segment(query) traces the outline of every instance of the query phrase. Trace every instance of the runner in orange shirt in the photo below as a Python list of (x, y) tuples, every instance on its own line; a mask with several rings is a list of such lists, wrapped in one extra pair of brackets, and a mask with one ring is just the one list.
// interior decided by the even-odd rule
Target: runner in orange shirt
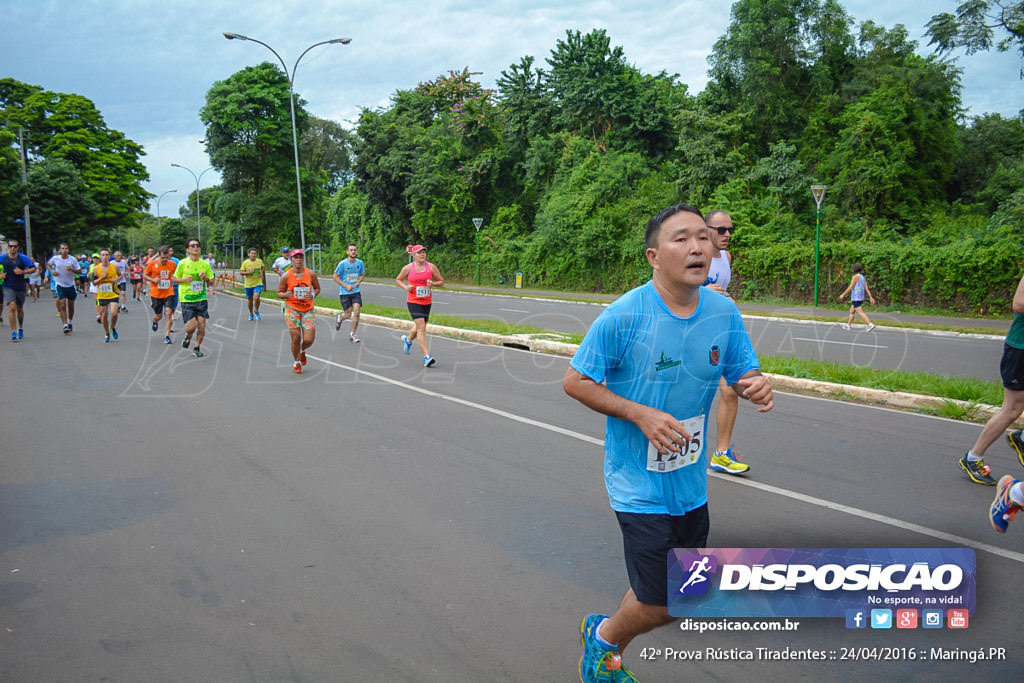
[(281, 275), (277, 291), (278, 298), (285, 302), (283, 312), (291, 339), (291, 351), (294, 359), (293, 370), (294, 374), (301, 374), (307, 361), (305, 350), (313, 345), (316, 331), (315, 324), (316, 316), (314, 306), (314, 299), (320, 292), (320, 285), (316, 274), (305, 267), (304, 252), (300, 249), (293, 249), (290, 254), (292, 268)]

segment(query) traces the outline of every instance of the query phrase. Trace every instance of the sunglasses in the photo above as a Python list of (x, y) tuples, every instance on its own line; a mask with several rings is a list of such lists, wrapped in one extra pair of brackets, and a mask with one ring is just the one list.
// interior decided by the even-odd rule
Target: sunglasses
[(714, 230), (720, 235), (733, 234), (735, 230), (734, 226), (708, 226), (709, 228)]
[(194, 243), (192, 244), (187, 245), (188, 248), (197, 248), (201, 245)]

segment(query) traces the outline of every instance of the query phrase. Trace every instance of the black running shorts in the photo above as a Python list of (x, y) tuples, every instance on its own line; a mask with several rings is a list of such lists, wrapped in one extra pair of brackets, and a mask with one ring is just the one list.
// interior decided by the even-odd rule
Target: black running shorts
[(667, 553), (673, 548), (702, 548), (706, 546), (709, 529), (709, 517), (707, 503), (681, 516), (616, 512), (623, 538), (625, 562), (630, 585), (640, 602), (652, 605), (667, 605)]

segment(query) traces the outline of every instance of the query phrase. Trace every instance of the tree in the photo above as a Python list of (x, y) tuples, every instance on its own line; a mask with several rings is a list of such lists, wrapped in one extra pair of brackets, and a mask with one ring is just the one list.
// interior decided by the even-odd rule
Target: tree
[(45, 253), (49, 250), (55, 250), (61, 241), (73, 243), (87, 237), (99, 238), (88, 218), (97, 214), (97, 208), (80, 173), (70, 162), (60, 159), (45, 159), (32, 165), (28, 173), (28, 187), (33, 241), (36, 253)]
[[(215, 82), (208, 92), (200, 116), (206, 128), (207, 151), (213, 167), (221, 172), (225, 196), (222, 200), (223, 218), (243, 226), (245, 241), (265, 251), (284, 232), (289, 243), (297, 237), (297, 211), (295, 203), (294, 154), (292, 143), (288, 79), (278, 66), (264, 61), (259, 65), (245, 68), (223, 81)], [(309, 118), (298, 100), (296, 104), (296, 125), (304, 134)], [(316, 182), (316, 175), (307, 173), (303, 178), (303, 184)], [(310, 195), (304, 187), (303, 196), (305, 206)]]
[[(936, 45), (936, 51), (940, 54), (945, 54), (958, 47), (963, 47), (968, 55), (991, 49), (997, 28), (1008, 33), (994, 44), (999, 51), (1008, 51), (1014, 44), (1024, 59), (1024, 1), (986, 0), (968, 0), (957, 7), (956, 15), (946, 12), (934, 15), (927, 25), (927, 33), (930, 38), (929, 45)], [(1020, 76), (1024, 79), (1024, 67)]]
[(81, 95), (48, 92), (37, 86), (27, 85), (6, 77), (0, 81), (0, 129), (7, 129), (6, 139), (16, 140), (19, 127), (24, 133), (26, 150), (30, 165), (42, 160), (65, 160), (75, 168), (84, 183), (94, 213), (84, 217), (93, 227), (109, 229), (134, 222), (143, 215), (151, 195), (142, 188), (142, 183), (148, 179), (148, 174), (140, 158), (144, 153), (142, 146), (125, 137), (121, 132), (108, 128), (92, 102)]

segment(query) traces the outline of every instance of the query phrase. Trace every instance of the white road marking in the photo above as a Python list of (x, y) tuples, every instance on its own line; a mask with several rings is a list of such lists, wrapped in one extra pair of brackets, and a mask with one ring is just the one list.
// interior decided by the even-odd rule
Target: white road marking
[(517, 309), (503, 308), (499, 308), (500, 311), (519, 313), (524, 313), (522, 314), (530, 313), (530, 311), (526, 310)]
[[(1024, 553), (1015, 552), (989, 544), (894, 518), (763, 483), (708, 471), (710, 475), (721, 480), (759, 490), (900, 529), (917, 533), (942, 541), (973, 548), (1024, 564)], [(589, 444), (603, 447), (604, 440), (471, 401), (444, 394), (353, 367), (310, 355), (309, 359), (356, 373), (408, 390), (486, 412), (515, 421), (573, 438)]]
[(889, 346), (879, 345), (865, 344), (850, 342), (837, 341), (821, 339), (808, 338), (792, 337), (792, 341), (802, 341), (823, 344), (827, 343), (830, 344), (835, 344), (880, 349), (885, 349)]

